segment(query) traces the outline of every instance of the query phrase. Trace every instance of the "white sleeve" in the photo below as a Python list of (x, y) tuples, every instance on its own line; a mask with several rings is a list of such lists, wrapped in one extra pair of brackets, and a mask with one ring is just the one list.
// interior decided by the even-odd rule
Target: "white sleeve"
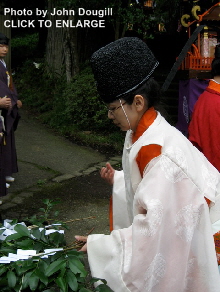
[(163, 156), (157, 158), (151, 168), (146, 169), (145, 175), (136, 191), (134, 201), (134, 220), (130, 227), (113, 231), (110, 235), (89, 235), (88, 240), (88, 254), (89, 262), (93, 276), (106, 279), (113, 292), (156, 292), (167, 291), (171, 292), (184, 291), (219, 292), (220, 281), (208, 207), (205, 201), (204, 196), (181, 168), (168, 158)]
[[(126, 288), (126, 286), (123, 281), (122, 276), (120, 272), (122, 267), (123, 256), (123, 252), (121, 243), (120, 234), (116, 229), (110, 235), (96, 234), (88, 236), (87, 245), (88, 258), (91, 272), (93, 277), (95, 277), (107, 280), (108, 284), (110, 284), (111, 288), (114, 291), (127, 292), (131, 291)], [(100, 284), (98, 281), (95, 286)]]
[(113, 192), (113, 228), (114, 230), (124, 228), (129, 226), (130, 225), (127, 208), (126, 193), (125, 189), (124, 172), (122, 171), (115, 171), (114, 179)]

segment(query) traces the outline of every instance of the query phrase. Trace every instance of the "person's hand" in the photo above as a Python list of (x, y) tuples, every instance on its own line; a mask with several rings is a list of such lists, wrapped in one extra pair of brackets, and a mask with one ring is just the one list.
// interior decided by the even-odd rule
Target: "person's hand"
[(5, 96), (6, 97), (0, 98), (0, 108), (3, 108), (8, 110), (12, 108), (12, 106), (11, 99)]
[(106, 167), (102, 167), (100, 172), (101, 178), (102, 178), (108, 183), (111, 185), (113, 185), (114, 181), (114, 176), (115, 170), (111, 165), (111, 164), (107, 162), (106, 165)]
[(86, 243), (82, 246), (80, 250), (77, 251), (87, 252), (87, 236), (75, 236), (76, 241), (79, 243), (85, 242)]
[(20, 108), (22, 107), (22, 103), (21, 100), (17, 100), (17, 107)]

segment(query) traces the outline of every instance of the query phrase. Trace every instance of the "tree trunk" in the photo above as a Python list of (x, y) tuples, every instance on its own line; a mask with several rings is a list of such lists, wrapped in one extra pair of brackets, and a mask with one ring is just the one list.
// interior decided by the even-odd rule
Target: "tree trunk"
[(52, 1), (48, 0), (48, 20), (50, 20), (52, 24), (52, 26), (48, 28), (47, 40), (46, 47), (46, 61), (48, 68), (50, 72), (54, 72), (55, 75), (62, 75), (63, 72), (62, 72), (64, 64), (63, 43), (63, 29), (61, 28), (56, 28), (56, 20), (59, 19), (58, 16), (51, 16), (50, 13), (56, 5), (57, 4), (57, 0)]
[[(69, 82), (72, 78), (79, 70), (79, 63), (78, 59), (79, 59), (76, 47), (77, 47), (77, 28), (62, 27), (56, 28), (56, 20), (58, 19), (63, 20), (70, 20), (74, 21), (74, 16), (69, 16), (65, 19), (65, 17), (56, 15), (52, 16), (48, 12), (48, 20), (51, 20), (52, 26), (48, 28), (47, 42), (46, 47), (46, 61), (49, 71), (50, 71), (59, 76), (65, 75), (67, 81)], [(48, 11), (52, 11), (54, 7), (55, 7), (59, 4), (59, 0), (52, 1), (48, 0)]]

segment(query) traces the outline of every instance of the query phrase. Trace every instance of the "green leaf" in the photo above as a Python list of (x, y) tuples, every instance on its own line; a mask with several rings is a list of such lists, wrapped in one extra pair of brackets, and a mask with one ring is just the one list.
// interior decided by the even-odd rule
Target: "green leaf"
[(72, 256), (68, 258), (69, 262), (69, 267), (74, 274), (80, 273), (81, 278), (82, 277), (86, 277), (87, 273), (87, 272), (84, 267), (84, 265), (80, 262), (82, 261), (78, 260), (76, 256)]
[(37, 252), (38, 253), (42, 252), (45, 248), (45, 244), (42, 242), (34, 242), (33, 246), (33, 250), (34, 248)]
[(3, 252), (3, 254), (8, 255), (8, 253), (16, 253), (17, 248), (16, 248), (12, 246), (10, 247), (2, 247), (0, 251), (1, 251), (1, 255)]
[(54, 244), (53, 245), (56, 247), (59, 247), (60, 245), (64, 245), (65, 240), (64, 238), (64, 234), (62, 234), (57, 231), (58, 232), (51, 233), (49, 236), (50, 242)]
[(59, 273), (60, 277), (64, 277), (64, 276), (66, 272), (66, 265), (65, 265), (63, 266), (62, 266), (60, 270), (60, 275)]
[(2, 292), (3, 288), (8, 287), (8, 282), (7, 275), (3, 276), (5, 277), (0, 277), (0, 290), (1, 288), (0, 292), (1, 290)]
[(12, 234), (8, 236), (7, 236), (5, 240), (9, 241), (12, 240), (16, 240), (24, 236), (18, 233), (14, 233), (16, 234)]
[(50, 256), (51, 262), (52, 262), (58, 259), (59, 257), (60, 260), (64, 260), (65, 258), (65, 253), (64, 255), (63, 251), (57, 251), (55, 254)]
[(96, 287), (95, 291), (102, 292), (114, 292), (112, 289), (104, 284), (101, 284), (97, 287)]
[(17, 224), (14, 228), (15, 231), (19, 234), (23, 236), (27, 236), (30, 237), (30, 232), (27, 227), (21, 224)]
[(33, 239), (29, 239), (31, 238), (27, 239), (17, 242), (17, 246), (22, 248), (25, 249), (32, 249), (33, 243)]
[(82, 288), (78, 291), (81, 292), (92, 292), (92, 291), (85, 288)]
[(27, 273), (24, 275), (24, 277), (22, 283), (22, 289), (24, 290), (28, 287), (29, 283), (29, 278), (33, 272), (32, 271)]
[(22, 291), (20, 290), (21, 286), (21, 283), (17, 283), (17, 285), (13, 288), (14, 290), (12, 291), (18, 292)]
[(8, 286), (11, 288), (15, 287), (17, 280), (16, 276), (14, 272), (9, 270), (7, 273), (8, 282)]
[(60, 288), (61, 288), (62, 292), (68, 292), (68, 288), (67, 283), (65, 280), (66, 279), (62, 277), (58, 277), (55, 281)]
[(56, 261), (51, 263), (48, 267), (45, 274), (49, 277), (50, 276), (59, 270), (64, 265), (66, 265), (66, 262), (63, 260), (58, 260)]
[(6, 229), (1, 229), (0, 231), (0, 235), (5, 232)]
[(104, 279), (102, 279), (94, 277), (89, 281), (92, 283), (94, 283), (98, 281), (101, 281), (105, 284), (108, 282)]
[(38, 286), (39, 278), (35, 273), (34, 271), (29, 278), (29, 286), (32, 291), (35, 291)]
[(7, 266), (3, 264), (1, 264), (0, 267), (0, 276), (6, 272), (7, 270)]
[(41, 259), (39, 262), (38, 267), (41, 272), (45, 274), (46, 271), (49, 265), (47, 261), (49, 259)]
[(41, 236), (41, 233), (39, 229), (37, 228), (32, 230), (32, 234), (36, 239), (40, 240)]
[(23, 261), (21, 265), (20, 264), (18, 268), (16, 268), (17, 272), (17, 273), (21, 274), (26, 273), (26, 272), (35, 268), (36, 268), (37, 263), (35, 261), (34, 263), (32, 259), (28, 259), (28, 260)]
[(49, 242), (49, 238), (45, 235), (45, 230), (44, 228), (41, 232), (41, 235), (40, 240), (41, 240), (47, 243)]
[(84, 258), (84, 254), (80, 252), (79, 252), (76, 250), (71, 250), (67, 252), (67, 256), (69, 257), (74, 256), (78, 257), (79, 259), (83, 259)]
[(40, 269), (36, 269), (35, 272), (35, 273), (42, 283), (44, 283), (45, 286), (47, 286), (48, 282), (48, 277), (45, 276), (44, 271), (43, 273)]
[(44, 204), (48, 205), (50, 202), (50, 200), (48, 199), (44, 199), (43, 202)]
[(67, 283), (69, 286), (73, 291), (77, 291), (78, 287), (78, 283), (76, 278), (74, 274), (70, 271), (68, 269), (67, 274), (67, 278), (66, 276), (67, 280)]

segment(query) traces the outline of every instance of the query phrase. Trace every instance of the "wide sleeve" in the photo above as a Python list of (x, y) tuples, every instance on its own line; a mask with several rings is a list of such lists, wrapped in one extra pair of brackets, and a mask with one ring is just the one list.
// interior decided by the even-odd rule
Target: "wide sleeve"
[(113, 192), (113, 230), (128, 227), (131, 223), (129, 219), (127, 208), (126, 194), (125, 187), (124, 174), (123, 170), (121, 171), (115, 171), (114, 179)]
[(143, 178), (136, 191), (134, 201), (134, 219), (130, 227), (113, 231), (110, 235), (90, 235), (88, 239), (88, 257), (93, 276), (106, 279), (110, 287), (116, 292), (122, 292), (126, 291), (139, 292), (143, 291), (154, 292), (167, 291), (171, 292), (184, 291), (219, 292), (220, 281), (209, 215), (209, 209), (202, 193), (186, 174), (183, 163), (181, 167), (164, 154), (152, 160), (146, 170)]

